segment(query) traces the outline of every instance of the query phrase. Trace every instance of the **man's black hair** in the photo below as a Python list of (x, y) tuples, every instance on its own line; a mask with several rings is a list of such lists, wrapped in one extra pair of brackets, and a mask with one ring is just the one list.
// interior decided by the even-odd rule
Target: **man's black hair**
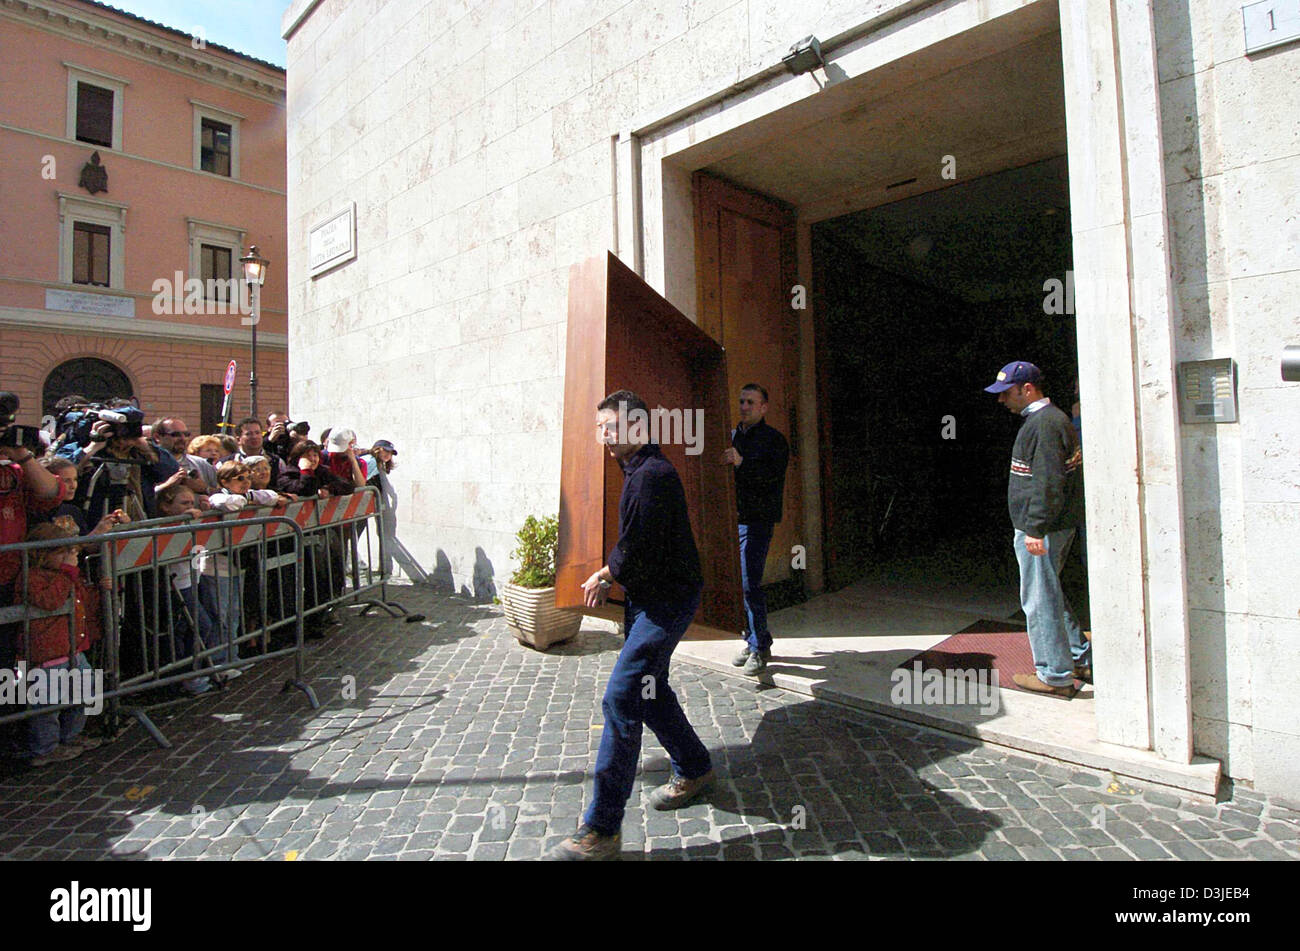
[(768, 402), (768, 392), (764, 387), (759, 384), (750, 382), (741, 387), (741, 391), (750, 390), (760, 393), (764, 403)]
[(621, 404), (625, 406), (627, 413), (639, 409), (644, 413), (648, 413), (647, 404), (636, 394), (629, 390), (617, 390), (606, 397), (597, 405), (597, 411), (609, 410), (620, 411)]
[(260, 431), (263, 423), (257, 418), (252, 416), (241, 419), (237, 425), (237, 431), (241, 431), (245, 425), (254, 424), (258, 426)]

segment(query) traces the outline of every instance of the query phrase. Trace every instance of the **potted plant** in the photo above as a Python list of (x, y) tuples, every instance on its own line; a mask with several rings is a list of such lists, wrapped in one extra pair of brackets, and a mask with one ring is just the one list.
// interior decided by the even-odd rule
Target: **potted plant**
[(539, 650), (545, 650), (554, 644), (568, 640), (577, 634), (582, 620), (581, 612), (555, 608), (555, 563), (558, 540), (558, 517), (552, 516), (540, 519), (530, 515), (516, 534), (518, 546), (510, 555), (520, 561), (500, 595), (507, 621), (515, 637), (522, 643)]

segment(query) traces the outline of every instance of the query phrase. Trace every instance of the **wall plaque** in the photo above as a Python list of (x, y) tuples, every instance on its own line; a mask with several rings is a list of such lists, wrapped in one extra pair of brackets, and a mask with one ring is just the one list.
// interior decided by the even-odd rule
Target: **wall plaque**
[(312, 277), (356, 258), (356, 239), (355, 202), (350, 202), (347, 207), (312, 227), (309, 232), (309, 276)]
[(45, 309), (82, 314), (131, 318), (135, 317), (135, 298), (61, 290), (45, 289)]
[(1300, 38), (1300, 0), (1262, 0), (1242, 7), (1245, 37), (1245, 53), (1253, 53), (1287, 43)]

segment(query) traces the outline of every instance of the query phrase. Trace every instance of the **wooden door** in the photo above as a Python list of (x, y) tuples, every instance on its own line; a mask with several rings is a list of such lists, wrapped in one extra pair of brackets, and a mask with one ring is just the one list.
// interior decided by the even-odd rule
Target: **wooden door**
[[(681, 476), (704, 577), (703, 600), (690, 636), (736, 636), (744, 626), (733, 477), (717, 460), (730, 441), (726, 363), (723, 348), (609, 253), (573, 266), (570, 273), (556, 606), (582, 609), (581, 584), (602, 565), (617, 539), (618, 507), (624, 475), (596, 437), (596, 406), (609, 392), (631, 389), (652, 409), (699, 413), (703, 426), (693, 444), (671, 439), (660, 439), (662, 450)], [(621, 608), (588, 613), (622, 620)], [(615, 586), (610, 600), (622, 603), (622, 592)]]
[(792, 308), (792, 290), (795, 283), (795, 216), (786, 206), (699, 171), (694, 177), (699, 325), (723, 345), (727, 353), (730, 427), (737, 425), (739, 387), (756, 381), (768, 390), (769, 406), (765, 421), (786, 436), (792, 451), (786, 475), (782, 520), (776, 527), (763, 575), (766, 584), (791, 578), (791, 548), (808, 540), (802, 538), (802, 497), (799, 474), (797, 417), (799, 366), (798, 312)]

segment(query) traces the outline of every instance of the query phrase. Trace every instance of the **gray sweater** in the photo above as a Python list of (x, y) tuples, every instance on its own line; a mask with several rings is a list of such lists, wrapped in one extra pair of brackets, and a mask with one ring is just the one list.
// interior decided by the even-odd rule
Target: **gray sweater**
[(1078, 526), (1083, 523), (1083, 487), (1082, 454), (1077, 434), (1068, 416), (1054, 405), (1048, 404), (1026, 417), (1013, 446), (1008, 493), (1008, 506), (1013, 526), (1030, 536), (1040, 538), (1051, 532)]

